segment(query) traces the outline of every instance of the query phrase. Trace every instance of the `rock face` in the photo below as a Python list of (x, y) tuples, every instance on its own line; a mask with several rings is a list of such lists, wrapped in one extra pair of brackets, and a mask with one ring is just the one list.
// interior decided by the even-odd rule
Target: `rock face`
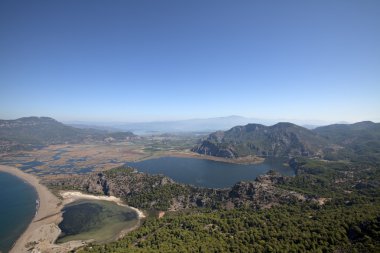
[(263, 175), (258, 177), (255, 181), (249, 182), (240, 182), (234, 185), (228, 193), (229, 200), (233, 203), (235, 207), (239, 207), (246, 206), (267, 208), (280, 203), (285, 203), (303, 201), (307, 200), (303, 195), (278, 188), (276, 185), (284, 183), (288, 179), (275, 173), (271, 172), (270, 174)]
[(289, 123), (279, 123), (269, 127), (258, 124), (250, 124), (243, 126), (236, 126), (227, 131), (219, 131), (211, 134), (198, 145), (191, 150), (201, 154), (229, 158), (234, 158), (250, 156), (272, 156), (299, 157), (299, 156), (323, 158), (329, 160), (343, 160), (350, 158), (366, 160), (369, 156), (378, 160), (378, 155), (380, 148), (380, 123), (375, 123), (366, 121), (352, 124), (337, 124), (321, 127), (311, 130)]
[(259, 177), (255, 181), (249, 182), (240, 182), (236, 184), (231, 188), (223, 189), (212, 189), (200, 188), (179, 184), (167, 177), (160, 175), (150, 175), (143, 173), (137, 173), (131, 168), (126, 168), (122, 167), (99, 173), (94, 173), (86, 175), (67, 176), (63, 178), (46, 180), (44, 182), (49, 188), (62, 189), (80, 190), (91, 194), (110, 195), (122, 198), (130, 205), (138, 208), (164, 210), (177, 210), (185, 208), (198, 207), (222, 208), (249, 207), (257, 209), (291, 201), (303, 201), (305, 198), (295, 193), (276, 187), (276, 184), (284, 183), (287, 178), (273, 172)]
[(220, 131), (211, 134), (197, 146), (192, 149), (192, 151), (202, 154), (230, 158), (242, 157), (251, 155), (266, 156), (317, 156), (322, 154), (322, 149), (330, 144), (326, 138), (318, 136), (317, 134), (305, 128), (289, 123), (279, 123), (269, 127), (258, 124), (250, 124), (243, 126), (238, 126), (224, 132)]

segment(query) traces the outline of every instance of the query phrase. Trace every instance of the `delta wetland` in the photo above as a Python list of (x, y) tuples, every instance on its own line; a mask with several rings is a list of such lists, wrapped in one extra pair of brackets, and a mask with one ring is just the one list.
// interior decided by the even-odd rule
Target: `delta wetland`
[(201, 136), (195, 134), (177, 135), (167, 135), (154, 135), (134, 138), (133, 140), (119, 141), (115, 142), (109, 141), (102, 141), (74, 144), (67, 144), (51, 145), (38, 149), (37, 148), (29, 151), (22, 151), (0, 154), (0, 163), (4, 165), (9, 165), (17, 167), (25, 172), (33, 174), (40, 177), (63, 174), (81, 174), (96, 171), (100, 171), (105, 170), (125, 164), (127, 162), (135, 162), (154, 157), (167, 156), (183, 156), (185, 157), (194, 155), (190, 150), (196, 143)]
[[(63, 142), (59, 145), (53, 144), (63, 140), (61, 133), (54, 139), (44, 134), (39, 135), (46, 138), (44, 148), (3, 153), (1, 157), (2, 166), (35, 182), (34, 186), (55, 200), (51, 209), (44, 208), (49, 202), (40, 197), (39, 215), (17, 244), (26, 251), (60, 247), (64, 253), (79, 247), (85, 252), (103, 252), (107, 248), (114, 252), (124, 252), (127, 248), (134, 252), (151, 252), (156, 246), (163, 247), (167, 245), (179, 252), (196, 252), (200, 243), (220, 253), (220, 242), (227, 247), (233, 242), (246, 253), (252, 246), (252, 241), (264, 241), (268, 238), (280, 238), (267, 243), (279, 252), (293, 251), (306, 252), (325, 245), (321, 251), (332, 252), (339, 246), (352, 246), (358, 249), (372, 245), (376, 248), (376, 239), (368, 239), (376, 229), (378, 213), (378, 151), (366, 142), (367, 136), (372, 134), (371, 140), (377, 139), (378, 123), (360, 122), (347, 127), (355, 129), (359, 126), (369, 131), (348, 133), (355, 142), (354, 146), (329, 139), (325, 135), (337, 136), (335, 128), (331, 132), (328, 126), (322, 129), (328, 133), (320, 134), (321, 128), (313, 131), (288, 123), (281, 123), (268, 127), (252, 124), (236, 127), (224, 132), (214, 132), (207, 136), (199, 134), (187, 135), (174, 134), (139, 136), (129, 133), (124, 134), (123, 140), (109, 138), (108, 134), (94, 135), (89, 142), (87, 132), (70, 129), (86, 137), (77, 141), (68, 135), (73, 142)], [(83, 194), (97, 200), (119, 198), (124, 204), (146, 215), (146, 219), (140, 215), (141, 223), (129, 211), (97, 202), (84, 202), (68, 206), (62, 193), (73, 192), (83, 199)], [(363, 244), (350, 237), (350, 232), (357, 227), (367, 229)], [(110, 232), (105, 246), (99, 241), (91, 242), (103, 229)], [(86, 231), (79, 230), (76, 219), (78, 213), (89, 220), (83, 220)], [(273, 158), (289, 158), (275, 163), (267, 154), (264, 160), (253, 155), (277, 153)], [(53, 125), (50, 129), (66, 128), (54, 120), (38, 119)], [(314, 236), (304, 238), (304, 228), (309, 235), (317, 229), (322, 238)], [(253, 245), (257, 252), (265, 252), (259, 242)], [(112, 210), (116, 214), (109, 218), (103, 211)], [(186, 239), (178, 241), (178, 234), (186, 235)], [(59, 228), (63, 208), (65, 216)], [(327, 148), (341, 145), (339, 150)], [(111, 243), (122, 233), (124, 237)], [(348, 154), (351, 160), (341, 161)], [(121, 222), (125, 223), (122, 227), (113, 226)], [(301, 244), (292, 244), (295, 237)], [(318, 158), (322, 150), (325, 159)], [(35, 233), (39, 229), (44, 229), (45, 233)], [(283, 230), (278, 230), (278, 224), (282, 224)], [(305, 219), (305, 211), (311, 218)], [(246, 235), (253, 236), (247, 242)], [(239, 252), (233, 248), (229, 252)], [(144, 246), (146, 250), (142, 251), (140, 246)], [(54, 228), (54, 234), (48, 232)]]
[(256, 156), (234, 159), (203, 155), (192, 152), (191, 149), (198, 143), (200, 139), (206, 136), (206, 133), (189, 133), (185, 134), (161, 134), (138, 137), (129, 140), (121, 141), (98, 141), (76, 144), (65, 144), (51, 145), (27, 151), (22, 151), (0, 154), (0, 164), (13, 166), (18, 168), (27, 173), (31, 173), (41, 178), (72, 174), (83, 174), (96, 171), (101, 171), (106, 170), (123, 165), (128, 162), (137, 162), (154, 158), (165, 157), (177, 157), (203, 159), (231, 163), (244, 164), (259, 163), (264, 161), (264, 159)]

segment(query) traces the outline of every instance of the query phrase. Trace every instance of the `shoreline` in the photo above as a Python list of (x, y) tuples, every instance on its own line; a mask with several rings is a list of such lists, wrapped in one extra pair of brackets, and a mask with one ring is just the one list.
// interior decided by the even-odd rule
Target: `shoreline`
[(58, 194), (63, 198), (63, 202), (64, 206), (73, 202), (81, 200), (96, 200), (113, 202), (121, 206), (126, 207), (132, 210), (137, 213), (137, 224), (132, 227), (123, 229), (117, 234), (115, 238), (119, 239), (123, 237), (128, 233), (140, 227), (142, 218), (143, 219), (147, 217), (146, 216), (141, 210), (131, 206), (125, 204), (123, 200), (114, 196), (97, 196), (83, 193), (79, 191), (60, 191)]
[[(55, 235), (59, 235), (60, 231), (57, 225), (61, 220), (61, 216), (60, 211), (61, 203), (46, 187), (39, 183), (39, 179), (34, 176), (24, 172), (15, 167), (0, 165), (0, 171), (16, 176), (31, 185), (36, 190), (39, 204), (35, 215), (25, 231), (20, 236), (14, 244), (10, 252), (17, 252), (15, 253), (27, 252), (33, 246), (40, 244), (46, 245), (55, 242)], [(41, 240), (41, 242), (37, 241)]]
[(146, 217), (142, 211), (134, 207), (125, 204), (121, 199), (114, 196), (99, 196), (87, 194), (85, 194), (79, 191), (60, 191), (59, 193), (60, 195), (63, 199), (63, 205), (66, 205), (75, 201), (80, 200), (86, 199), (89, 200), (98, 200), (114, 202), (118, 205), (130, 208), (131, 209), (137, 213), (139, 219), (146, 218)]
[[(33, 251), (34, 252), (46, 252), (63, 253), (68, 252), (85, 245), (92, 240), (82, 241), (71, 241), (60, 244), (55, 244), (55, 242), (60, 235), (61, 231), (58, 225), (62, 220), (62, 210), (64, 206), (74, 201), (82, 199), (87, 199), (113, 201), (119, 205), (126, 206), (135, 211), (138, 215), (138, 219), (139, 223), (145, 216), (143, 212), (136, 208), (125, 205), (122, 200), (113, 196), (98, 196), (85, 194), (75, 191), (61, 191), (60, 194), (63, 198), (63, 200), (58, 199), (48, 188), (40, 183), (38, 177), (24, 172), (15, 167), (0, 165), (0, 172), (8, 173), (21, 179), (32, 186), (37, 193), (37, 199), (39, 204), (36, 209), (36, 213), (31, 222), (23, 233), (19, 237), (13, 245), (9, 253), (25, 253)], [(134, 229), (138, 227), (137, 225)]]
[(233, 164), (240, 164), (244, 165), (257, 164), (263, 163), (265, 160), (265, 158), (257, 156), (249, 156), (237, 158), (226, 158), (207, 155), (203, 155), (198, 153), (192, 152), (188, 152), (184, 151), (186, 152), (172, 152), (174, 153), (167, 152), (169, 153), (155, 154), (151, 155), (138, 159), (136, 159), (130, 162), (139, 162), (151, 159), (166, 157), (190, 158), (191, 158), (203, 160), (208, 160), (217, 162), (221, 162)]

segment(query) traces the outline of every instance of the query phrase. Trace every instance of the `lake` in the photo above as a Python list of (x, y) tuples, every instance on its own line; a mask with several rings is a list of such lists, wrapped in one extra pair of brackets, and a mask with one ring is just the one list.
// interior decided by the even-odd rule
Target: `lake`
[(93, 239), (97, 242), (108, 242), (117, 239), (121, 231), (135, 227), (139, 222), (137, 213), (129, 207), (117, 205), (116, 203), (108, 201), (92, 200), (82, 200), (71, 203), (63, 208), (63, 219), (59, 226), (62, 231), (61, 235), (57, 241), (59, 243), (75, 240), (84, 240)]
[(171, 178), (180, 183), (190, 184), (195, 186), (213, 188), (224, 188), (233, 186), (236, 182), (253, 180), (258, 176), (266, 173), (271, 169), (289, 177), (294, 175), (294, 170), (288, 166), (284, 166), (284, 160), (271, 158), (272, 159), (266, 159), (263, 163), (246, 165), (221, 162), (203, 159), (170, 157), (160, 157), (162, 158), (151, 159), (138, 162), (128, 162), (126, 165), (136, 168), (139, 172), (143, 172), (153, 174), (162, 174)]
[(2, 188), (0, 192), (0, 252), (8, 252), (19, 236), (24, 232), (35, 215), (37, 194), (34, 188), (19, 178), (8, 173), (0, 172), (0, 184)]

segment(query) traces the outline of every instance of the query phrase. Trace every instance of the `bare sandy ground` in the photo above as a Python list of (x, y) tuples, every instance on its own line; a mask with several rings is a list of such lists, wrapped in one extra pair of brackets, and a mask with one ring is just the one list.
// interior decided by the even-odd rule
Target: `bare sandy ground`
[(66, 205), (74, 201), (86, 199), (91, 200), (99, 200), (115, 202), (118, 205), (127, 207), (133, 210), (137, 213), (138, 217), (138, 221), (136, 225), (132, 227), (124, 229), (118, 234), (117, 238), (121, 238), (123, 237), (128, 233), (138, 228), (141, 224), (141, 219), (146, 217), (144, 213), (140, 210), (136, 208), (129, 206), (125, 205), (123, 201), (119, 198), (112, 196), (97, 196), (85, 194), (77, 191), (60, 191), (59, 193), (63, 199), (63, 204)]
[(0, 171), (12, 174), (22, 179), (33, 186), (38, 193), (39, 207), (35, 216), (24, 233), (19, 238), (13, 247), (10, 252), (18, 253), (31, 252), (54, 252), (58, 253), (63, 252), (67, 252), (84, 244), (84, 242), (76, 241), (70, 242), (66, 244), (57, 245), (53, 244), (61, 232), (57, 224), (62, 220), (61, 212), (62, 206), (63, 208), (61, 201), (55, 196), (44, 186), (40, 184), (37, 178), (29, 174), (25, 173), (14, 167), (0, 165)]
[(89, 199), (90, 200), (98, 200), (109, 201), (114, 202), (119, 205), (128, 207), (133, 210), (137, 213), (139, 218), (145, 218), (145, 217), (144, 213), (140, 210), (136, 208), (129, 206), (125, 205), (123, 201), (121, 199), (114, 196), (98, 196), (86, 194), (83, 193), (78, 191), (62, 191), (58, 194), (60, 194), (64, 200), (63, 204), (66, 205), (77, 200)]
[[(32, 175), (25, 173), (14, 167), (0, 165), (0, 171), (12, 174), (22, 179), (33, 186), (37, 192), (39, 200), (39, 208), (34, 218), (24, 233), (22, 234), (13, 247), (10, 252), (13, 253), (22, 253), (31, 252), (35, 253), (39, 252), (44, 253), (60, 253), (67, 252), (84, 245), (90, 241), (72, 241), (61, 244), (54, 244), (61, 232), (58, 225), (62, 220), (62, 215), (61, 211), (64, 205), (80, 199), (88, 199), (112, 201), (120, 205), (124, 205), (121, 199), (114, 197), (86, 195), (80, 192), (70, 191), (66, 191), (59, 192), (63, 199), (63, 201), (60, 200), (49, 191), (44, 185), (40, 184), (38, 179)], [(140, 218), (146, 217), (140, 210), (130, 207), (136, 211)]]

